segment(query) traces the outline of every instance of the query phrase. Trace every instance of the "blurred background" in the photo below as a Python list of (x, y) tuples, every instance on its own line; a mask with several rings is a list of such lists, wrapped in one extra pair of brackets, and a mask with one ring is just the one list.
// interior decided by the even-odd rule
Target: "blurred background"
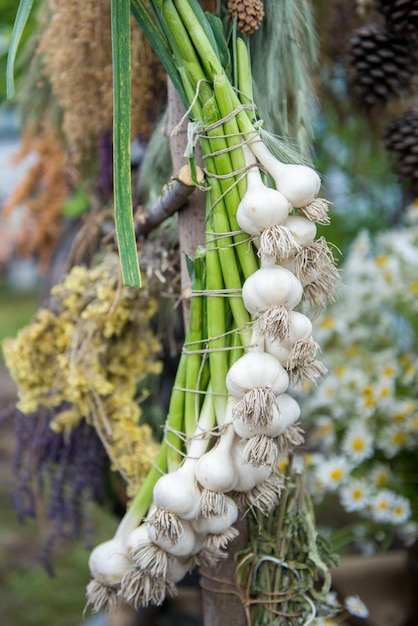
[[(326, 227), (326, 237), (337, 248), (342, 264), (358, 234), (366, 231), (372, 238), (402, 226), (406, 209), (415, 203), (418, 189), (417, 58), (417, 15), (411, 18), (402, 14), (409, 3), (366, 0), (317, 0), (312, 6), (319, 47), (319, 61), (311, 70), (315, 98), (313, 162), (323, 178), (325, 197), (331, 201), (331, 225)], [(16, 8), (14, 0), (0, 0), (0, 226), (0, 340), (14, 336), (31, 321), (44, 296), (63, 268), (56, 247), (66, 247), (74, 235), (73, 228), (94, 205), (91, 195), (108, 201), (112, 190), (105, 173), (106, 140), (109, 130), (106, 119), (96, 133), (92, 145), (80, 145), (76, 127), (65, 126), (67, 137), (56, 152), (51, 147), (56, 138), (49, 139), (44, 124), (36, 126), (44, 113), (61, 140), (63, 112), (72, 103), (59, 101), (50, 88), (57, 76), (48, 76), (36, 66), (36, 50), (49, 19), (48, 1), (38, 2), (25, 29), (16, 65), (17, 101), (7, 102), (4, 80), (7, 54)], [(0, 349), (0, 465), (0, 607), (9, 624), (15, 626), (77, 626), (82, 620), (86, 583), (89, 578), (85, 537), (67, 542), (59, 540), (54, 551), (53, 571), (47, 571), (42, 560), (45, 539), (40, 521), (27, 518), (20, 524), (12, 499), (16, 441), (10, 409), (16, 401), (16, 387), (6, 367)], [(139, 124), (140, 130), (133, 144), (132, 169), (137, 176), (143, 152), (162, 113), (164, 77), (154, 68), (137, 88), (151, 101), (154, 116)], [(91, 505), (95, 544), (113, 534), (118, 520), (118, 507)], [(68, 145), (81, 151), (62, 167), (64, 182), (44, 174)], [(170, 162), (168, 158), (153, 184), (156, 190), (169, 175)], [(51, 206), (42, 219), (39, 207), (45, 200), (40, 189), (47, 185)], [(390, 32), (385, 21), (388, 15), (393, 18), (396, 29)], [(35, 124), (30, 116), (35, 110), (43, 111)], [(148, 197), (153, 197), (154, 190), (147, 189)], [(98, 168), (91, 165), (99, 158)], [(401, 29), (403, 16), (407, 26)], [(105, 102), (109, 93), (101, 93)], [(48, 162), (44, 169), (37, 165)]]

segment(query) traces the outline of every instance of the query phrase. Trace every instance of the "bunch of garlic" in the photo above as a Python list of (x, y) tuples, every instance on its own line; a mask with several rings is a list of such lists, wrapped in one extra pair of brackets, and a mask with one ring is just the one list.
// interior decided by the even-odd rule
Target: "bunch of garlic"
[[(246, 279), (242, 289), (243, 302), (254, 321), (252, 345), (231, 366), (226, 377), (228, 396), (223, 420), (218, 418), (219, 435), (215, 445), (208, 450), (207, 414), (213, 411), (213, 399), (210, 393), (205, 397), (195, 435), (190, 442), (185, 459), (179, 468), (160, 477), (153, 488), (153, 503), (144, 519), (122, 522), (114, 539), (96, 548), (89, 559), (93, 579), (88, 588), (89, 600), (95, 610), (106, 606), (111, 607), (121, 598), (136, 607), (162, 603), (165, 597), (175, 593), (175, 585), (190, 569), (202, 563), (212, 566), (227, 555), (226, 547), (239, 534), (234, 525), (238, 518), (240, 509), (257, 508), (266, 516), (277, 504), (284, 483), (277, 470), (279, 461), (304, 441), (302, 431), (298, 424), (301, 408), (288, 392), (290, 385), (308, 380), (313, 382), (327, 370), (316, 358), (318, 346), (312, 337), (312, 324), (305, 314), (295, 310), (305, 298), (310, 303), (321, 304), (330, 297), (337, 272), (329, 249), (323, 237), (316, 242), (316, 221), (326, 221), (327, 201), (316, 200), (321, 181), (312, 169), (305, 166), (280, 164), (258, 141), (244, 147), (249, 168), (247, 190), (237, 210), (237, 220), (243, 230), (256, 238), (262, 266)], [(276, 190), (263, 184), (259, 169), (263, 165), (275, 180)]]

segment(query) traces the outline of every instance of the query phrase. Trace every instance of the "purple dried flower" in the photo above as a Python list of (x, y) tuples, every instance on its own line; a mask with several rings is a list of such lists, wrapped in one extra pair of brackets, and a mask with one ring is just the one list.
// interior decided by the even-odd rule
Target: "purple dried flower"
[(51, 556), (56, 543), (60, 539), (74, 540), (83, 534), (91, 548), (92, 522), (88, 514), (88, 503), (101, 501), (103, 497), (104, 485), (109, 470), (109, 460), (95, 429), (84, 420), (68, 434), (54, 432), (49, 426), (55, 413), (46, 407), (33, 415), (25, 415), (16, 409), (14, 418), (16, 446), (13, 463), (12, 501), (20, 522), (29, 517), (36, 517), (39, 512), (36, 507), (35, 494), (42, 493), (45, 518), (48, 519), (47, 538), (43, 548), (42, 560), (48, 572), (52, 575)]

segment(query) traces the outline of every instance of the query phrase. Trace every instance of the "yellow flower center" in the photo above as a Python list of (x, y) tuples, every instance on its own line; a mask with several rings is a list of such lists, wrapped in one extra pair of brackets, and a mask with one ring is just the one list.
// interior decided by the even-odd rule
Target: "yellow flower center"
[(386, 377), (393, 377), (395, 370), (394, 366), (390, 365), (388, 365), (384, 367), (382, 374)]
[(340, 365), (342, 366), (337, 367), (335, 371), (336, 376), (340, 377), (344, 375), (346, 373), (347, 369), (348, 368), (344, 365)]
[(381, 398), (385, 398), (389, 396), (390, 394), (390, 388), (387, 386), (383, 386), (380, 390), (380, 396)]
[(341, 479), (343, 477), (344, 473), (342, 469), (341, 468), (337, 468), (333, 470), (332, 471), (330, 475), (330, 476), (333, 481), (337, 481)]
[(321, 326), (323, 329), (330, 330), (334, 328), (335, 326), (335, 318), (329, 316), (322, 319)]
[(406, 436), (404, 432), (402, 431), (398, 431), (393, 435), (392, 439), (393, 443), (398, 445), (402, 445), (404, 444), (406, 440)]
[(418, 281), (413, 281), (411, 284), (410, 288), (412, 293), (415, 294), (417, 294), (418, 292)]
[(388, 474), (385, 472), (381, 472), (376, 476), (376, 480), (375, 481), (377, 486), (382, 487), (388, 484)]
[(365, 443), (364, 439), (358, 437), (354, 439), (352, 443), (352, 447), (354, 451), (363, 451), (365, 448)]
[(365, 398), (364, 405), (365, 408), (370, 408), (375, 406), (375, 400), (370, 396), (369, 396)]
[(377, 266), (379, 267), (383, 267), (387, 264), (388, 260), (388, 257), (384, 255), (380, 255), (376, 257), (375, 261)]

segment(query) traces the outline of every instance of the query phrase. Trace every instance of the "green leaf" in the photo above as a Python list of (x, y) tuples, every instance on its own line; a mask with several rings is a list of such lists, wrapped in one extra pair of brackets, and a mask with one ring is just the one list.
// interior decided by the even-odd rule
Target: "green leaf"
[(34, 0), (20, 0), (15, 20), (11, 37), (6, 70), (7, 99), (11, 100), (15, 97), (14, 77), (14, 67), (17, 51), (22, 34), (30, 14)]
[(135, 287), (141, 287), (141, 281), (133, 218), (131, 184), (130, 138), (131, 116), (131, 63), (130, 40), (130, 0), (111, 0), (112, 50), (113, 74), (113, 102), (114, 108), (113, 131), (114, 165), (114, 205), (116, 233), (121, 264), (122, 276), (124, 284)]

